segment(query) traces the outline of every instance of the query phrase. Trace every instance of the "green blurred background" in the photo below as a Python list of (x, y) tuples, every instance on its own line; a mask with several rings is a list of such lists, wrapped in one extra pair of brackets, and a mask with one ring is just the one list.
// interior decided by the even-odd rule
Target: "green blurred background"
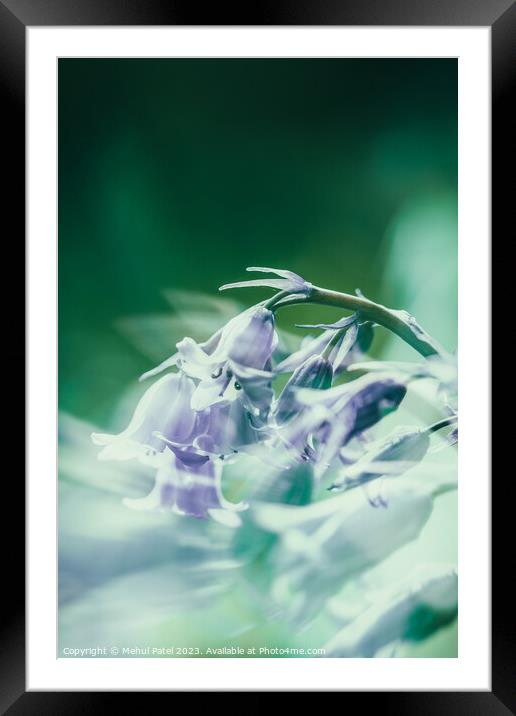
[[(412, 310), (422, 324), (450, 349), (455, 349), (456, 331), (457, 74), (456, 59), (60, 59), (59, 64), (59, 407), (102, 426), (109, 422), (115, 400), (152, 362), (126, 340), (116, 326), (121, 318), (167, 311), (162, 289), (193, 289), (215, 294), (220, 284), (244, 278), (247, 264), (294, 269), (316, 284), (351, 291), (358, 287), (373, 299)], [(283, 324), (325, 316), (323, 309), (308, 308), (280, 316)], [(379, 335), (373, 351), (386, 355), (404, 355), (403, 348)], [(237, 297), (248, 303), (264, 297), (263, 291), (247, 291)]]

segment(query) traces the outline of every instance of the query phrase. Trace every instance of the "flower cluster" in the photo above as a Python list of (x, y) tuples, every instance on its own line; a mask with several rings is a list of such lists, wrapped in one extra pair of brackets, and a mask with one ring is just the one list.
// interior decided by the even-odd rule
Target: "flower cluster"
[[(248, 450), (266, 462), (272, 460), (287, 470), (301, 461), (312, 465), (315, 479), (320, 480), (335, 463), (349, 467), (348, 443), (359, 439), (386, 415), (398, 408), (406, 393), (407, 378), (384, 371), (374, 371), (355, 380), (332, 387), (334, 379), (368, 348), (372, 340), (373, 324), (356, 312), (331, 324), (318, 324), (304, 327), (323, 330), (318, 337), (305, 339), (299, 349), (281, 360), (277, 360), (278, 335), (275, 324), (275, 311), (286, 300), (309, 297), (313, 286), (293, 272), (252, 266), (249, 270), (276, 274), (278, 278), (266, 278), (224, 285), (221, 289), (252, 286), (264, 286), (280, 289), (276, 296), (244, 310), (201, 344), (187, 336), (177, 343), (177, 352), (141, 377), (145, 379), (165, 373), (150, 386), (141, 399), (127, 428), (117, 435), (93, 433), (93, 443), (103, 447), (98, 458), (120, 460), (135, 459), (156, 469), (155, 484), (150, 494), (140, 499), (126, 499), (126, 504), (136, 509), (169, 510), (199, 518), (215, 517), (229, 523), (239, 523), (226, 514), (244, 509), (246, 505), (232, 503), (224, 497), (222, 487), (223, 464)], [(377, 455), (356, 461), (353, 476), (341, 474), (330, 488), (336, 490), (364, 483), (385, 472), (404, 472), (403, 462), (422, 459), (429, 439), (425, 432), (417, 431), (381, 448)], [(277, 376), (287, 372), (292, 374), (276, 398), (272, 383)], [(389, 469), (379, 471), (378, 465), (389, 461)], [(362, 465), (372, 460), (376, 467), (365, 469)]]
[(172, 366), (177, 367), (177, 372), (169, 373), (158, 379), (143, 395), (127, 428), (118, 435), (93, 433), (93, 443), (103, 446), (99, 459), (136, 459), (157, 469), (156, 482), (151, 494), (140, 500), (129, 500), (126, 504), (139, 509), (155, 508), (168, 509), (198, 518), (218, 515), (219, 510), (238, 510), (243, 506), (232, 504), (224, 498), (221, 485), (222, 463), (228, 457), (263, 439), (273, 397), (270, 361), (277, 343), (273, 312), (260, 304), (241, 313), (202, 345), (187, 337), (177, 344), (177, 353), (151, 373), (156, 374)]
[[(200, 519), (213, 519), (234, 530), (234, 557), (248, 561), (270, 559), (273, 575), (268, 586), (275, 603), (297, 621), (309, 621), (347, 583), (374, 568), (402, 546), (417, 538), (432, 512), (434, 497), (456, 486), (454, 480), (435, 478), (421, 483), (406, 477), (432, 450), (433, 434), (446, 428), (445, 446), (457, 442), (456, 360), (420, 329), (415, 341), (401, 312), (387, 309), (364, 298), (319, 289), (291, 271), (254, 267), (248, 269), (268, 274), (264, 278), (227, 284), (220, 289), (263, 286), (278, 290), (273, 297), (245, 309), (200, 344), (187, 335), (176, 344), (176, 352), (140, 378), (153, 380), (141, 398), (126, 429), (118, 434), (92, 433), (101, 460), (131, 460), (153, 472), (153, 487), (144, 497), (124, 498), (125, 505), (137, 510), (168, 511)], [(370, 624), (396, 622), (396, 629), (409, 633), (413, 610), (428, 609), (436, 625), (450, 622), (455, 606), (453, 595), (441, 609), (440, 594), (450, 595), (456, 587), (456, 574), (447, 572), (412, 590), (391, 594), (387, 611), (367, 610), (358, 622), (359, 633), (345, 628), (328, 647), (332, 654), (371, 655), (383, 645), (386, 632), (375, 630)], [(278, 309), (298, 303), (323, 303), (326, 297), (329, 305), (345, 307), (347, 315), (334, 322), (300, 326), (320, 333), (305, 337), (295, 349), (287, 352), (275, 321)], [(384, 430), (385, 418), (399, 409), (412, 383), (419, 380), (433, 382), (438, 414), (433, 423)], [(382, 322), (424, 355), (424, 362), (404, 363), (365, 360), (376, 329)], [(250, 476), (244, 501), (234, 502), (225, 497), (223, 478), (238, 462)], [(379, 493), (384, 480), (390, 484), (388, 500)], [(370, 497), (371, 482), (376, 486), (376, 498)], [(259, 477), (255, 485), (250, 464)]]

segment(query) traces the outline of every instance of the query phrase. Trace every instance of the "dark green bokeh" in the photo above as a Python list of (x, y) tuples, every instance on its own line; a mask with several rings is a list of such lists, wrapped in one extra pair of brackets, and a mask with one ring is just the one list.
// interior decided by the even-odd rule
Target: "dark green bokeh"
[[(193, 289), (214, 293), (223, 282), (243, 279), (246, 265), (265, 265), (293, 269), (317, 284), (352, 291), (357, 286), (377, 301), (392, 300), (384, 281), (386, 231), (400, 208), (421, 197), (456, 203), (457, 99), (457, 60), (358, 60), (342, 59), (292, 60), (64, 59), (59, 62), (59, 407), (100, 424), (108, 422), (114, 400), (150, 364), (115, 331), (114, 322), (124, 316), (166, 310), (160, 291), (165, 287)], [(246, 302), (264, 296), (263, 291), (239, 296)], [(308, 310), (294, 320), (316, 317)]]

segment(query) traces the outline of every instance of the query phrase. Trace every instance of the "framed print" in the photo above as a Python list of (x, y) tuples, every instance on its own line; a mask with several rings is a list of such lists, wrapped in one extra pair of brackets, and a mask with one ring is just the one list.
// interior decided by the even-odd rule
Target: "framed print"
[[(6, 627), (4, 710), (9, 713), (73, 713), (80, 705), (95, 710), (103, 692), (212, 691), (333, 691), (379, 699), (393, 713), (504, 713), (514, 707), (514, 687), (508, 675), (511, 649), (496, 562), (491, 594), (491, 553), (503, 560), (507, 523), (497, 519), (491, 544), (491, 474), (490, 305), (491, 217), (508, 205), (496, 173), (507, 158), (490, 136), (504, 136), (515, 14), (509, 2), (482, 7), (426, 4), (407, 10), (388, 4), (368, 9), (349, 3), (333, 13), (313, 8), (267, 18), (191, 23), (189, 13), (173, 17), (158, 3), (131, 7), (12, 2), (1, 8), (4, 86), (13, 139), (12, 208), (26, 201), (27, 339), (26, 614), (22, 619), (17, 577)], [(25, 110), (26, 171), (20, 158)], [(491, 148), (495, 191), (491, 208)]]

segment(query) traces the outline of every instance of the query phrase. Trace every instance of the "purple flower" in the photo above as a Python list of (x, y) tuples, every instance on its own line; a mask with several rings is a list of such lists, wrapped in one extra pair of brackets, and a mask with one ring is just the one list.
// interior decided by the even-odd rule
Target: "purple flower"
[(312, 355), (305, 360), (302, 364), (298, 366), (286, 384), (274, 406), (273, 411), (274, 417), (277, 425), (281, 425), (290, 419), (304, 407), (300, 405), (296, 397), (296, 393), (299, 388), (321, 389), (324, 390), (331, 387), (333, 376), (332, 366), (329, 360), (321, 355)]
[(232, 402), (218, 403), (208, 408), (203, 412), (200, 431), (193, 443), (193, 447), (201, 453), (216, 455), (223, 459), (227, 456), (237, 453), (249, 446), (254, 445), (266, 437), (266, 433), (257, 428), (253, 423), (252, 417), (245, 408), (242, 401), (237, 400)]
[(159, 433), (168, 440), (179, 445), (189, 445), (197, 433), (199, 422), (199, 417), (190, 406), (195, 387), (194, 381), (182, 373), (165, 375), (153, 384), (144, 394), (137, 405), (128, 427), (117, 435), (97, 433), (92, 434), (92, 442), (103, 447), (99, 455), (100, 460), (123, 460), (138, 458), (141, 462), (157, 466), (159, 462), (159, 454), (163, 451), (165, 443), (155, 435)]
[[(355, 437), (373, 426), (386, 415), (397, 409), (406, 393), (406, 386), (391, 377), (371, 375), (362, 377), (352, 382), (324, 391), (302, 390), (297, 393), (299, 401), (309, 407), (310, 411), (289, 427), (289, 443), (298, 449), (303, 444), (303, 454), (308, 455), (316, 462), (315, 477), (320, 478), (328, 468), (341, 449)], [(316, 448), (310, 445), (315, 440)]]
[(202, 411), (215, 404), (241, 399), (253, 415), (265, 421), (273, 397), (271, 385), (273, 374), (268, 371), (271, 356), (277, 345), (278, 339), (275, 329), (273, 312), (259, 304), (248, 309), (232, 319), (203, 344), (199, 344), (190, 337), (186, 337), (177, 344), (177, 353), (159, 366), (145, 375), (153, 374), (174, 364), (190, 377), (198, 381), (191, 400), (191, 406), (196, 411)]
[(361, 385), (356, 385), (351, 388), (350, 394), (345, 394), (331, 406), (331, 410), (335, 417), (323, 425), (317, 436), (321, 446), (318, 456), (318, 464), (316, 468), (316, 477), (320, 477), (338, 453), (350, 440), (373, 426), (385, 416), (397, 409), (406, 393), (406, 386), (391, 378), (375, 379), (371, 380), (368, 375), (363, 377), (367, 380), (360, 379), (354, 382), (364, 381)]
[(392, 477), (399, 476), (419, 463), (427, 453), (430, 443), (430, 431), (423, 429), (410, 429), (384, 440), (367, 450), (365, 454), (354, 464), (346, 469), (333, 484), (329, 489), (342, 491), (365, 484), (382, 476)]
[(231, 503), (223, 495), (221, 486), (222, 466), (220, 462), (190, 450), (172, 449), (165, 447), (163, 459), (158, 469), (154, 487), (146, 497), (133, 499), (125, 498), (124, 504), (134, 509), (143, 510), (171, 511), (180, 514), (187, 515), (204, 520), (210, 516), (220, 518), (220, 511), (237, 511), (243, 509), (244, 505)]
[(141, 399), (127, 428), (118, 435), (92, 433), (93, 443), (103, 446), (99, 459), (125, 460), (134, 458), (157, 469), (154, 488), (145, 498), (123, 500), (125, 504), (135, 509), (156, 510), (169, 510), (198, 518), (212, 517), (224, 521), (221, 511), (242, 509), (242, 505), (235, 505), (224, 498), (221, 487), (222, 461), (213, 457), (236, 451), (243, 442), (256, 442), (257, 438), (253, 431), (241, 402), (214, 406), (203, 412), (196, 412), (190, 406), (195, 387), (194, 381), (183, 373), (165, 375), (151, 386)]
[(382, 361), (375, 361), (359, 362), (350, 366), (350, 370), (357, 370), (371, 372), (387, 372), (402, 376), (408, 381), (427, 378), (437, 380), (438, 394), (447, 408), (453, 413), (457, 413), (458, 369), (456, 355), (442, 353), (442, 354), (428, 356), (424, 362)]

